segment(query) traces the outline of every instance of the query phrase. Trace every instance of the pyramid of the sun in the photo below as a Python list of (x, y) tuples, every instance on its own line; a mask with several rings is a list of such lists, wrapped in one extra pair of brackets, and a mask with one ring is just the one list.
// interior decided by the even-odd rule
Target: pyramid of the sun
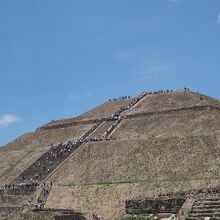
[[(130, 202), (162, 197), (164, 195), (173, 195), (171, 197), (184, 194), (185, 202), (193, 204), (191, 200), (201, 196), (201, 190), (204, 196), (208, 196), (207, 188), (218, 189), (218, 180), (220, 176), (220, 110), (218, 101), (198, 93), (185, 90), (176, 92), (164, 91), (152, 93), (144, 93), (135, 98), (125, 97), (107, 102), (75, 118), (53, 121), (39, 128), (35, 132), (26, 134), (0, 148), (0, 185), (10, 187), (18, 185), (26, 181), (37, 181), (39, 185), (31, 193), (15, 195), (7, 194), (3, 188), (0, 199), (0, 212), (5, 219), (10, 215), (3, 207), (11, 207), (11, 220), (19, 215), (18, 219), (24, 219), (25, 213), (31, 219), (53, 219), (52, 210), (72, 210), (83, 215), (89, 219), (95, 211), (102, 219), (116, 219), (128, 212)], [(46, 185), (50, 186), (44, 202), (44, 213), (32, 211)], [(56, 148), (55, 154), (50, 162), (51, 148)], [(185, 192), (190, 192), (188, 198)], [(76, 139), (80, 143), (75, 144)], [(195, 192), (193, 196), (191, 192)]]

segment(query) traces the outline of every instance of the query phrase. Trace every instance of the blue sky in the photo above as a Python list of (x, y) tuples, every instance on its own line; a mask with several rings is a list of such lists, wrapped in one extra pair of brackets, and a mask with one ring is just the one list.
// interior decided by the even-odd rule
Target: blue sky
[(109, 99), (123, 95), (136, 95), (142, 91), (155, 90), (163, 88), (177, 89), (185, 86), (220, 99), (219, 83), (220, 79), (220, 0), (89, 0), (0, 0), (0, 99), (1, 103), (0, 114), (0, 146), (27, 132), (33, 131), (39, 126), (53, 119), (60, 119), (76, 116)]

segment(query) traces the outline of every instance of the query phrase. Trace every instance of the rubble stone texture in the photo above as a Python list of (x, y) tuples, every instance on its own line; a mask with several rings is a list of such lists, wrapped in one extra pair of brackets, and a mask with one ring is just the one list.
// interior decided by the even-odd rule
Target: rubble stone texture
[[(40, 172), (33, 164), (45, 157), (52, 144), (83, 138), (84, 142), (65, 159), (56, 163), (53, 171), (47, 175), (44, 180), (47, 184), (54, 183), (45, 201), (44, 210), (33, 211), (35, 203), (42, 193), (42, 183), (31, 195), (10, 195), (2, 190), (0, 196), (0, 219), (80, 219), (91, 219), (94, 212), (103, 219), (117, 219), (126, 214), (126, 202), (131, 204), (128, 210), (138, 209), (141, 214), (141, 209), (145, 210), (149, 205), (148, 201), (154, 201), (154, 207), (158, 206), (158, 213), (165, 207), (171, 207), (175, 212), (179, 219), (199, 219), (203, 212), (198, 212), (200, 203), (213, 215), (220, 212), (220, 206), (210, 211), (206, 204), (220, 200), (219, 194), (220, 164), (220, 106), (218, 101), (210, 97), (189, 91), (177, 91), (175, 92), (160, 92), (153, 94), (146, 93), (139, 97), (110, 101), (99, 106), (75, 118), (53, 121), (42, 126), (34, 132), (26, 134), (0, 148), (0, 185), (9, 184), (18, 180), (26, 170), (30, 175)], [(111, 131), (108, 135), (110, 140), (101, 140), (106, 130), (116, 122), (108, 119), (119, 111), (123, 118)], [(157, 199), (166, 196), (166, 201), (181, 201), (178, 205), (172, 206), (175, 202), (164, 204), (164, 200)], [(98, 141), (90, 141), (89, 138), (98, 139)], [(145, 201), (143, 204), (134, 201)]]

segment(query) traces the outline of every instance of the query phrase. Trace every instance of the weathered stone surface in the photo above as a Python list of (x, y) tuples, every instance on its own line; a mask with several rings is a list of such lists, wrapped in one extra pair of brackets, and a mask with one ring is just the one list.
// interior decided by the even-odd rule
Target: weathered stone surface
[[(164, 211), (175, 213), (183, 220), (187, 205), (183, 205), (185, 200), (219, 197), (220, 159), (220, 111), (218, 102), (209, 97), (188, 91), (179, 91), (177, 92), (161, 92), (153, 94), (145, 94), (139, 97), (108, 102), (76, 118), (54, 121), (42, 126), (35, 132), (23, 135), (0, 149), (0, 185), (23, 180), (23, 175), (30, 178), (38, 172), (38, 162), (43, 163), (47, 158), (47, 152), (52, 144), (85, 137), (88, 131), (94, 128), (91, 138), (101, 138), (103, 134), (114, 122), (108, 120), (114, 113), (119, 112), (123, 119), (109, 136), (111, 140), (106, 141), (86, 142), (62, 160), (53, 163), (53, 169), (42, 178), (41, 183), (49, 184), (52, 182), (49, 193), (45, 198), (44, 210), (33, 211), (35, 204), (42, 195), (42, 189), (41, 185), (28, 195), (8, 195), (18, 191), (9, 190), (5, 193), (0, 192), (0, 202), (4, 208), (0, 209), (0, 217), (12, 220), (25, 219), (31, 220), (74, 219), (76, 213), (84, 213), (80, 215), (90, 219), (95, 211), (102, 219), (110, 220), (118, 218), (127, 213), (148, 213), (152, 212), (156, 213)], [(210, 211), (204, 204), (202, 213), (197, 207), (192, 209), (190, 218), (194, 219), (215, 211)], [(72, 213), (63, 213), (64, 209), (76, 211)], [(17, 211), (16, 207), (25, 208)]]

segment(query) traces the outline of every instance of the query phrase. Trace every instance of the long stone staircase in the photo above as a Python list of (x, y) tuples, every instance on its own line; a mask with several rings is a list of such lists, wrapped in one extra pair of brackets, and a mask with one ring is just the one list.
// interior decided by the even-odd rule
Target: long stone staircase
[(208, 217), (212, 220), (215, 220), (220, 219), (220, 198), (208, 198), (204, 199), (196, 199), (189, 214), (186, 218), (186, 220), (203, 220)]
[(40, 210), (42, 208), (43, 208), (46, 202), (50, 192), (52, 188), (52, 186), (47, 184), (48, 185), (43, 186), (43, 187), (40, 194), (38, 198), (38, 201), (35, 205), (35, 210), (36, 210), (40, 209), (36, 206), (40, 204), (41, 206)]
[(120, 118), (120, 119), (116, 121), (113, 125), (114, 126), (111, 126), (107, 135), (106, 136), (106, 137), (110, 137), (111, 139), (111, 137), (116, 130), (119, 126), (123, 120), (124, 118), (124, 112), (129, 111), (133, 109), (135, 107), (141, 102), (143, 101), (143, 100), (146, 96), (146, 95), (144, 92), (142, 95), (138, 97), (134, 103), (132, 103), (128, 109), (126, 108), (121, 110), (119, 114)]
[(35, 180), (33, 181), (37, 180), (38, 184), (40, 184), (67, 158), (80, 146), (82, 145), (84, 140), (92, 134), (99, 126), (99, 123), (98, 125), (92, 128), (88, 131), (81, 137), (80, 138), (81, 141), (79, 142), (70, 149), (72, 150), (67, 151), (63, 151), (61, 146), (56, 149), (56, 152), (62, 152), (61, 156), (57, 157), (53, 157), (53, 155), (49, 152), (52, 150), (49, 150), (44, 154), (29, 167), (23, 172), (16, 177), (9, 185), (8, 194), (17, 194), (15, 195), (23, 194), (23, 195), (32, 193), (34, 189), (35, 190), (36, 186), (32, 187), (19, 187), (18, 189), (17, 185), (24, 183), (26, 181)]
[(116, 121), (106, 121), (108, 122), (103, 122), (101, 126), (98, 128), (96, 130), (90, 137), (91, 138), (100, 138), (104, 137), (104, 135), (107, 129), (112, 126), (115, 122)]
[[(106, 140), (109, 136), (110, 138), (112, 134), (120, 124), (123, 119), (122, 113), (126, 110), (127, 110), (125, 107), (124, 109), (120, 109), (118, 113), (116, 113), (116, 114), (118, 118), (114, 119), (111, 119), (107, 121), (102, 122), (102, 121), (97, 125), (95, 129), (88, 133), (88, 135), (84, 135), (84, 140), (88, 141), (88, 140), (96, 138), (99, 138), (97, 139), (104, 137), (103, 141), (104, 140)], [(47, 187), (48, 191), (45, 195), (44, 190), (45, 189), (44, 186), (38, 199), (41, 202), (43, 202), (43, 208), (49, 195), (50, 191), (52, 187)], [(67, 158), (65, 158), (54, 170), (53, 168), (53, 172), (48, 175), (44, 180), (47, 181), (48, 178), (62, 166), (65, 162), (72, 154)], [(136, 101), (131, 107), (131, 108), (136, 105), (141, 101), (142, 101), (145, 96), (145, 94), (143, 94), (143, 95), (136, 99)], [(104, 132), (108, 130), (108, 132), (106, 133)], [(81, 144), (80, 145), (84, 144), (84, 142)]]
[(106, 138), (108, 137), (112, 137), (111, 136), (115, 131), (118, 127), (123, 119), (117, 121), (113, 124), (114, 125), (109, 128), (109, 132), (107, 133)]

